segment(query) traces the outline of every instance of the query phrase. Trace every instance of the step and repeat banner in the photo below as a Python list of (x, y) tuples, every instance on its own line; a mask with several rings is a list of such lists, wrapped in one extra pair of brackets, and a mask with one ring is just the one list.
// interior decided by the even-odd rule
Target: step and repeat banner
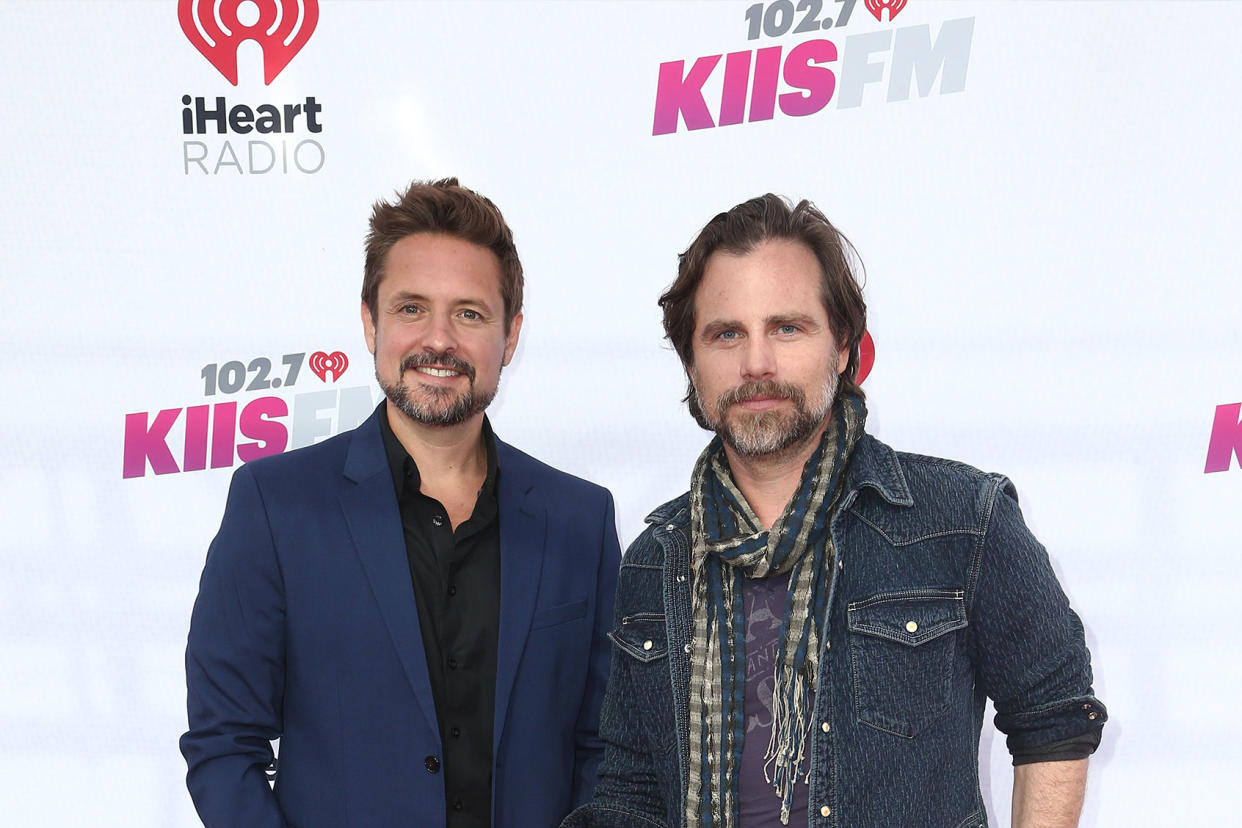
[[(1238, 266), (1242, 4), (1210, 2), (933, 2), (926, 0), (524, 3), (193, 0), (0, 3), (3, 367), (0, 616), (0, 822), (15, 826), (194, 826), (177, 739), (185, 727), (183, 645), (207, 545), (218, 525), (231, 472), (246, 461), (314, 443), (359, 423), (380, 399), (358, 317), (363, 237), (371, 203), (416, 179), (453, 175), (498, 202), (514, 230), (527, 273), (526, 322), (491, 415), (497, 434), (534, 455), (613, 490), (623, 544), (636, 537), (650, 508), (686, 489), (692, 462), (708, 439), (680, 404), (685, 377), (662, 335), (656, 298), (674, 276), (677, 255), (712, 215), (763, 191), (813, 199), (855, 244), (865, 265), (874, 361), (866, 383), (872, 432), (894, 446), (1007, 473), (1085, 624), (1100, 695), (1113, 716), (1092, 767), (1084, 826), (1225, 825), (1234, 815), (1232, 762), (1242, 735), (1236, 716), (1242, 497), (1242, 279)], [(1008, 824), (1011, 775), (1004, 743), (986, 722), (982, 739), (985, 797), (995, 824)]]

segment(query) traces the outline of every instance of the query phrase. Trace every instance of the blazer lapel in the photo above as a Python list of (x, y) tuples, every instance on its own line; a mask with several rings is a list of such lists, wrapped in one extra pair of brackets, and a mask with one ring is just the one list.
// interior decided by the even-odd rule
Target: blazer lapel
[(358, 554), (402, 666), (431, 731), (439, 739), (439, 731), (406, 552), (403, 532), (390, 470), (383, 446), (377, 412), (353, 433), (344, 471), (348, 483), (339, 498)]
[(493, 751), (498, 751), (507, 715), (509, 701), (533, 616), (541, 576), (546, 538), (546, 508), (530, 478), (529, 469), (530, 459), (497, 439), (499, 475), (498, 492), (501, 585), (495, 699)]

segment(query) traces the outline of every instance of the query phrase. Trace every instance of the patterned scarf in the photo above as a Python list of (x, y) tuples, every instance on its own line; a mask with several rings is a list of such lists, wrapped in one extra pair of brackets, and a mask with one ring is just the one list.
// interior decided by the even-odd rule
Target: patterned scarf
[(781, 824), (788, 824), (794, 786), (802, 772), (810, 715), (810, 694), (817, 690), (818, 659), (828, 596), (827, 572), (834, 554), (828, 525), (840, 499), (841, 483), (850, 454), (865, 424), (866, 408), (858, 396), (842, 393), (834, 406), (823, 438), (804, 468), (798, 490), (770, 530), (764, 530), (732, 478), (719, 436), (702, 453), (693, 472), (690, 494), (693, 585), (689, 736), (690, 741), (686, 825), (734, 828), (738, 823), (737, 778), (744, 734), (745, 624), (741, 580), (791, 573), (775, 670), (772, 735), (765, 756), (765, 774), (781, 801)]

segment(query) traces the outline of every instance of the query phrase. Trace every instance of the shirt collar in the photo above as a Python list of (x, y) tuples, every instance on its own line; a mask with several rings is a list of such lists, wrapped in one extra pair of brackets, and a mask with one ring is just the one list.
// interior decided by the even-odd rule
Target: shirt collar
[[(387, 414), (386, 401), (381, 401), (379, 405), (379, 423), (385, 451), (398, 501), (405, 495), (407, 488), (412, 492), (418, 492), (421, 484), (421, 478), (417, 465), (396, 436), (389, 423)], [(489, 421), (485, 414), (482, 425), (482, 434), (487, 456), (486, 476), (480, 492), (490, 496), (495, 490), (498, 473), (498, 466), (495, 437)]]

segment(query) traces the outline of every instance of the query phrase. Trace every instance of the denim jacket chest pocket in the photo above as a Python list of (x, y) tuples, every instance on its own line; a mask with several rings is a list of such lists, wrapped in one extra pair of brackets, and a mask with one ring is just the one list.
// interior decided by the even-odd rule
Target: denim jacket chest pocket
[(614, 645), (628, 663), (627, 673), (631, 680), (635, 709), (643, 711), (642, 717), (649, 742), (670, 751), (676, 747), (676, 732), (672, 708), (667, 703), (670, 681), (666, 618), (663, 613), (643, 612), (624, 616), (617, 627), (608, 634)]
[(879, 594), (846, 605), (857, 720), (873, 727), (906, 738), (914, 738), (948, 708), (954, 662), (967, 621), (963, 590), (927, 587)]

